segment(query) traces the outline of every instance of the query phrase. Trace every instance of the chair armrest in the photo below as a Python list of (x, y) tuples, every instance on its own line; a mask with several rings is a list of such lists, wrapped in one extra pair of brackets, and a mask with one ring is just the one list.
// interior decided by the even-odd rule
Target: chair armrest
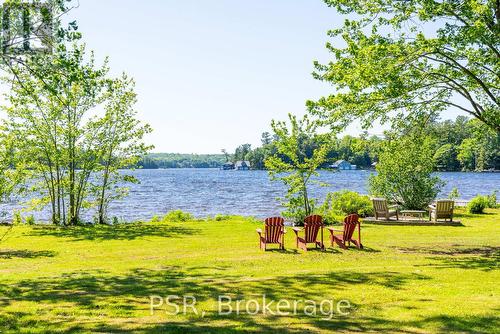
[(262, 230), (260, 228), (255, 231), (260, 235), (262, 234)]
[(295, 233), (297, 236), (299, 231), (300, 232), (302, 229), (297, 227), (293, 227), (292, 229)]
[(342, 230), (336, 229), (330, 227), (326, 228), (331, 232), (344, 232)]
[(395, 209), (393, 208), (398, 209), (399, 207), (399, 205), (395, 204), (393, 205), (388, 205), (389, 210), (390, 209)]
[(437, 207), (433, 205), (429, 205), (428, 208), (430, 209), (434, 209)]

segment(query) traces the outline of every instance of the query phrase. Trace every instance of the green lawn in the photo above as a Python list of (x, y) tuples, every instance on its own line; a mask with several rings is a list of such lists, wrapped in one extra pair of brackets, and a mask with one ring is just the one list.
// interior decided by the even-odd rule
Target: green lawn
[[(179, 333), (275, 333), (390, 332), (406, 333), (465, 332), (483, 333), (498, 331), (500, 303), (499, 273), (500, 237), (500, 210), (490, 210), (484, 215), (458, 215), (464, 226), (383, 226), (366, 224), (361, 228), (365, 250), (328, 248), (326, 252), (312, 251), (305, 253), (296, 250), (292, 230), (287, 231), (287, 251), (259, 251), (256, 230), (261, 224), (240, 218), (223, 221), (137, 224), (114, 227), (78, 228), (31, 227), (27, 226), (0, 227), (0, 333), (110, 332)], [(315, 316), (304, 315), (305, 306), (300, 303), (297, 315), (247, 314), (218, 315), (217, 302), (218, 295), (227, 295), (236, 300), (262, 299), (262, 293), (269, 300), (312, 300), (318, 303), (322, 300), (347, 300), (353, 305), (349, 315), (334, 314), (330, 321), (318, 312)], [(169, 315), (170, 307), (160, 306), (151, 316), (150, 295), (191, 295), (197, 298), (198, 316), (189, 309), (187, 315)]]

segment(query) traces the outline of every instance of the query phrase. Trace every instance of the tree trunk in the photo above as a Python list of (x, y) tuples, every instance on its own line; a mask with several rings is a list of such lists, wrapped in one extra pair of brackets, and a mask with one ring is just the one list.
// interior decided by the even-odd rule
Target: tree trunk
[(100, 195), (98, 211), (98, 223), (101, 224), (105, 224), (106, 222), (106, 218), (105, 209), (106, 205), (105, 196), (105, 191), (108, 183), (109, 175), (109, 163), (107, 163), (103, 176), (103, 182)]

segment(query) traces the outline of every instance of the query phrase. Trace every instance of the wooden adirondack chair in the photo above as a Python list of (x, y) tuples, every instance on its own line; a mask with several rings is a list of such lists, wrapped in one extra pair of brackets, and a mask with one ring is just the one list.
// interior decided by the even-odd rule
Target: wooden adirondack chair
[[(304, 218), (304, 228), (293, 228), (296, 236), (296, 246), (307, 252), (307, 244), (314, 243), (315, 247), (320, 247), (321, 251), (325, 249), (323, 238), (323, 230), (324, 226), (323, 221), (321, 216), (317, 215), (312, 215)], [(304, 237), (300, 237), (299, 234), (303, 229), (304, 233)], [(318, 234), (320, 234), (320, 240), (318, 240)]]
[(279, 244), (279, 249), (284, 249), (284, 235), (286, 232), (284, 226), (284, 219), (281, 217), (271, 217), (265, 219), (264, 232), (260, 229), (256, 229), (259, 236), (260, 249), (267, 250), (267, 244)]
[(444, 219), (445, 221), (450, 218), (450, 222), (453, 221), (454, 200), (439, 200), (437, 201), (436, 201), (435, 205), (429, 205), (429, 221), (434, 220), (436, 223), (438, 219)]
[[(330, 232), (330, 236), (331, 246), (333, 247), (335, 243), (341, 247), (341, 248), (346, 249), (349, 247), (351, 242), (358, 248), (363, 248), (362, 244), (361, 244), (359, 216), (356, 214), (351, 214), (344, 219), (344, 223), (343, 230), (337, 230), (333, 228), (328, 228)], [(352, 238), (356, 227), (358, 231), (358, 236), (357, 240)]]
[(391, 216), (396, 216), (396, 220), (399, 220), (398, 210), (397, 205), (388, 205), (387, 200), (384, 198), (373, 198), (372, 201), (374, 209), (375, 219), (378, 220), (380, 216), (381, 217), (387, 219), (385, 220), (389, 220)]

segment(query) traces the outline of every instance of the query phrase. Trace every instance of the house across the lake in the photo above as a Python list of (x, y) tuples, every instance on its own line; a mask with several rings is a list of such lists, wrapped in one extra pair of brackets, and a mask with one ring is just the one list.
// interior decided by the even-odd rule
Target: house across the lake
[(330, 168), (340, 170), (355, 170), (357, 169), (357, 165), (354, 165), (344, 160), (338, 160), (333, 164), (329, 166)]
[(250, 170), (250, 162), (248, 161), (237, 161), (235, 164), (235, 169), (238, 170)]
[(223, 164), (221, 168), (223, 170), (231, 170), (235, 169), (235, 167), (234, 163), (230, 162), (227, 162)]

